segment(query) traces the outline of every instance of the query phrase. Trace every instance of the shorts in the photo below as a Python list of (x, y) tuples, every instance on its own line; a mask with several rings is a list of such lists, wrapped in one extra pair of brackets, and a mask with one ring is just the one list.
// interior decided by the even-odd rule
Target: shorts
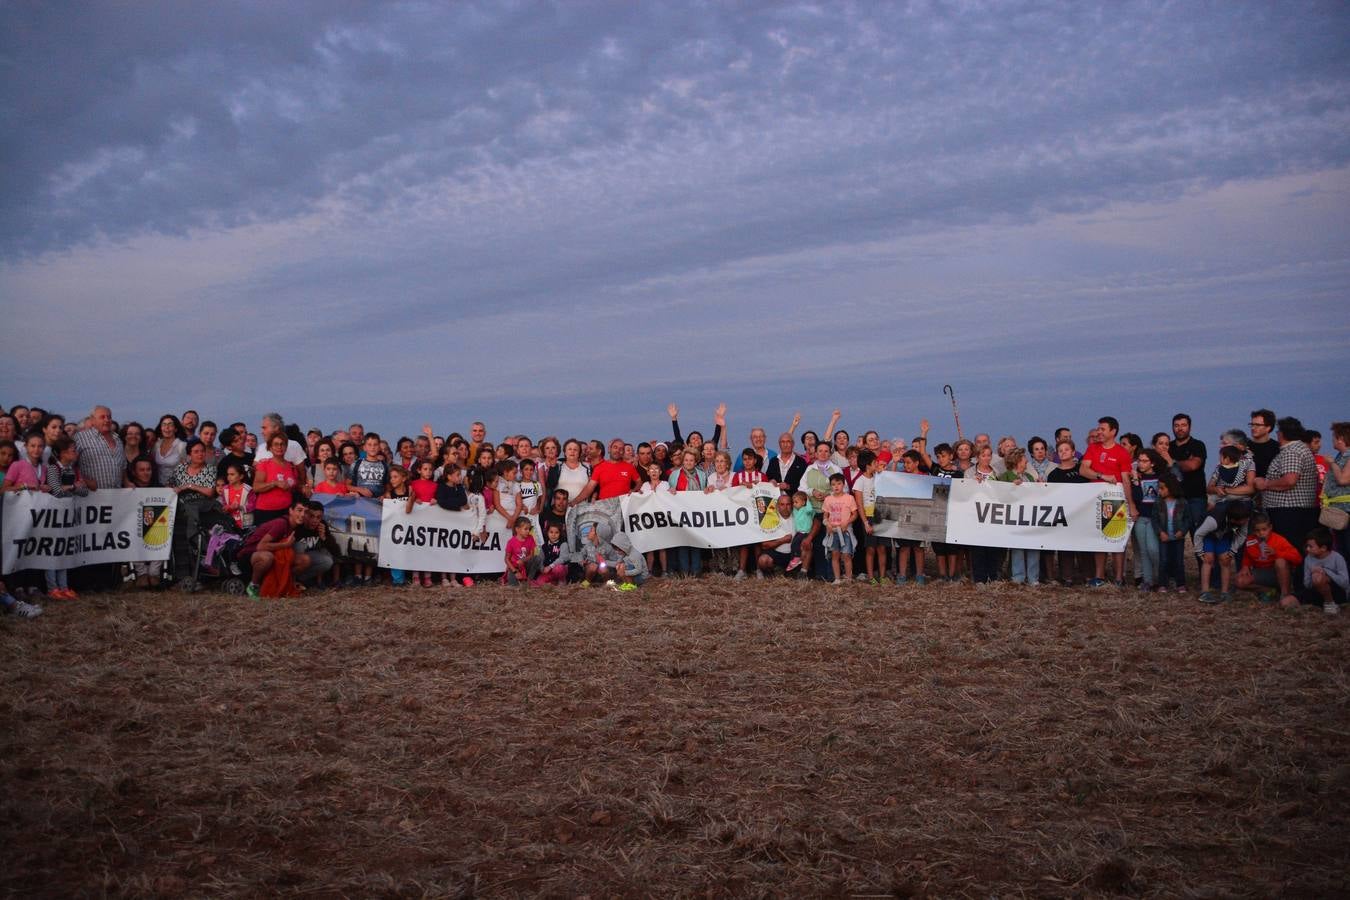
[(1213, 553), (1217, 556), (1221, 554), (1228, 553), (1231, 548), (1231, 538), (1218, 538), (1211, 536), (1206, 536), (1203, 540), (1203, 553)]
[(897, 548), (916, 548), (921, 547), (922, 542), (917, 540), (900, 538), (898, 539), (894, 539), (894, 543)]
[(791, 554), (782, 552), (775, 550), (771, 550), (766, 553), (773, 561), (775, 569), (785, 569), (793, 557)]
[(855, 554), (856, 546), (853, 536), (848, 529), (842, 530), (832, 530), (827, 533), (823, 546), (826, 551), (837, 551), (849, 555)]
[(936, 556), (949, 557), (956, 556), (960, 549), (958, 545), (951, 544), (943, 542), (932, 542), (932, 548)]
[(886, 537), (882, 537), (873, 533), (865, 535), (865, 545), (867, 548), (888, 547), (892, 544), (892, 539)]
[(1279, 587), (1275, 567), (1255, 567), (1253, 566), (1248, 568), (1253, 583), (1261, 586), (1275, 588)]

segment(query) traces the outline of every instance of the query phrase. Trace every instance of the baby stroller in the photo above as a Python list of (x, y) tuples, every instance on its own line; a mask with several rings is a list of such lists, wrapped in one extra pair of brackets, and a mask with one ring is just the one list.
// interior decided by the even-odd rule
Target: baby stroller
[(231, 515), (218, 508), (202, 511), (199, 520), (199, 526), (195, 534), (189, 536), (189, 543), (193, 553), (192, 579), (199, 585), (215, 581), (226, 594), (243, 595), (247, 585), (236, 557), (246, 531), (238, 526)]

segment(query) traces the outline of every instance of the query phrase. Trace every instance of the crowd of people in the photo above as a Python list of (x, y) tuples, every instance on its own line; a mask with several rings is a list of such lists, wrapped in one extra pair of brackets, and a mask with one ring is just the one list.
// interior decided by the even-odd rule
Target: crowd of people
[[(1182, 412), (1147, 440), (1104, 415), (1079, 442), (1068, 427), (1025, 440), (984, 435), (931, 445), (926, 419), (915, 437), (884, 440), (875, 429), (851, 436), (836, 409), (822, 433), (804, 429), (797, 414), (770, 450), (767, 430), (754, 426), (738, 453), (729, 444), (725, 404), (715, 409), (710, 435), (681, 429), (678, 407), (670, 405), (670, 439), (631, 442), (509, 435), (492, 442), (484, 422), (441, 436), (429, 424), (418, 434), (389, 440), (357, 423), (331, 432), (288, 425), (277, 412), (263, 416), (256, 434), (240, 421), (221, 426), (191, 411), (164, 415), (150, 428), (133, 421), (119, 424), (105, 405), (76, 421), (36, 407), (16, 406), (0, 414), (0, 464), (4, 491), (41, 491), (60, 497), (122, 487), (167, 487), (178, 495), (171, 562), (12, 573), (2, 599), (7, 610), (27, 617), (41, 613), (40, 599), (76, 599), (76, 589), (152, 588), (169, 583), (196, 591), (193, 539), (208, 516), (228, 516), (243, 535), (239, 552), (251, 597), (279, 589), (370, 585), (382, 577), (369, 563), (342, 559), (314, 495), (354, 495), (471, 512), (480, 534), (494, 513), (511, 526), (499, 578), (510, 584), (610, 583), (627, 590), (652, 577), (699, 577), (711, 570), (739, 579), (774, 575), (876, 584), (964, 580), (1124, 587), (1130, 583), (1126, 552), (1089, 554), (919, 543), (875, 535), (876, 476), (883, 471), (1005, 482), (1112, 483), (1121, 485), (1130, 520), (1133, 585), (1144, 592), (1187, 592), (1186, 553), (1198, 560), (1198, 599), (1217, 604), (1246, 589), (1287, 606), (1313, 602), (1332, 614), (1345, 602), (1350, 511), (1350, 421), (1331, 424), (1331, 454), (1323, 454), (1322, 434), (1267, 409), (1254, 410), (1247, 426), (1222, 433), (1215, 459)], [(612, 513), (629, 493), (716, 491), (764, 483), (779, 487), (778, 513), (792, 524), (792, 536), (723, 551), (683, 547), (638, 554)], [(391, 570), (391, 585), (473, 586), (471, 574)]]

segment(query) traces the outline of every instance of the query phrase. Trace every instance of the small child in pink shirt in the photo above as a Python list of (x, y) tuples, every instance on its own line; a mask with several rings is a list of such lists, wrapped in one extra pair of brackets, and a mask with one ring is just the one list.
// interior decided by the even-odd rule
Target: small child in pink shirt
[(505, 548), (506, 580), (509, 585), (523, 585), (539, 575), (541, 567), (540, 557), (537, 552), (530, 519), (524, 516), (520, 516), (515, 519), (513, 527), (514, 535), (508, 541)]

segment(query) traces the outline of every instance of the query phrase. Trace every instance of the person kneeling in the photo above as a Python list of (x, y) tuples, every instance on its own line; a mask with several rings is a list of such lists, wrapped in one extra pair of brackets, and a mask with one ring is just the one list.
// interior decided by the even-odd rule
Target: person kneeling
[(294, 544), (294, 531), (304, 522), (307, 508), (304, 500), (291, 505), (286, 516), (268, 521), (259, 526), (245, 538), (239, 552), (239, 559), (243, 567), (247, 569), (250, 578), (246, 591), (250, 598), (289, 596), (296, 593), (292, 569), (295, 561)]

